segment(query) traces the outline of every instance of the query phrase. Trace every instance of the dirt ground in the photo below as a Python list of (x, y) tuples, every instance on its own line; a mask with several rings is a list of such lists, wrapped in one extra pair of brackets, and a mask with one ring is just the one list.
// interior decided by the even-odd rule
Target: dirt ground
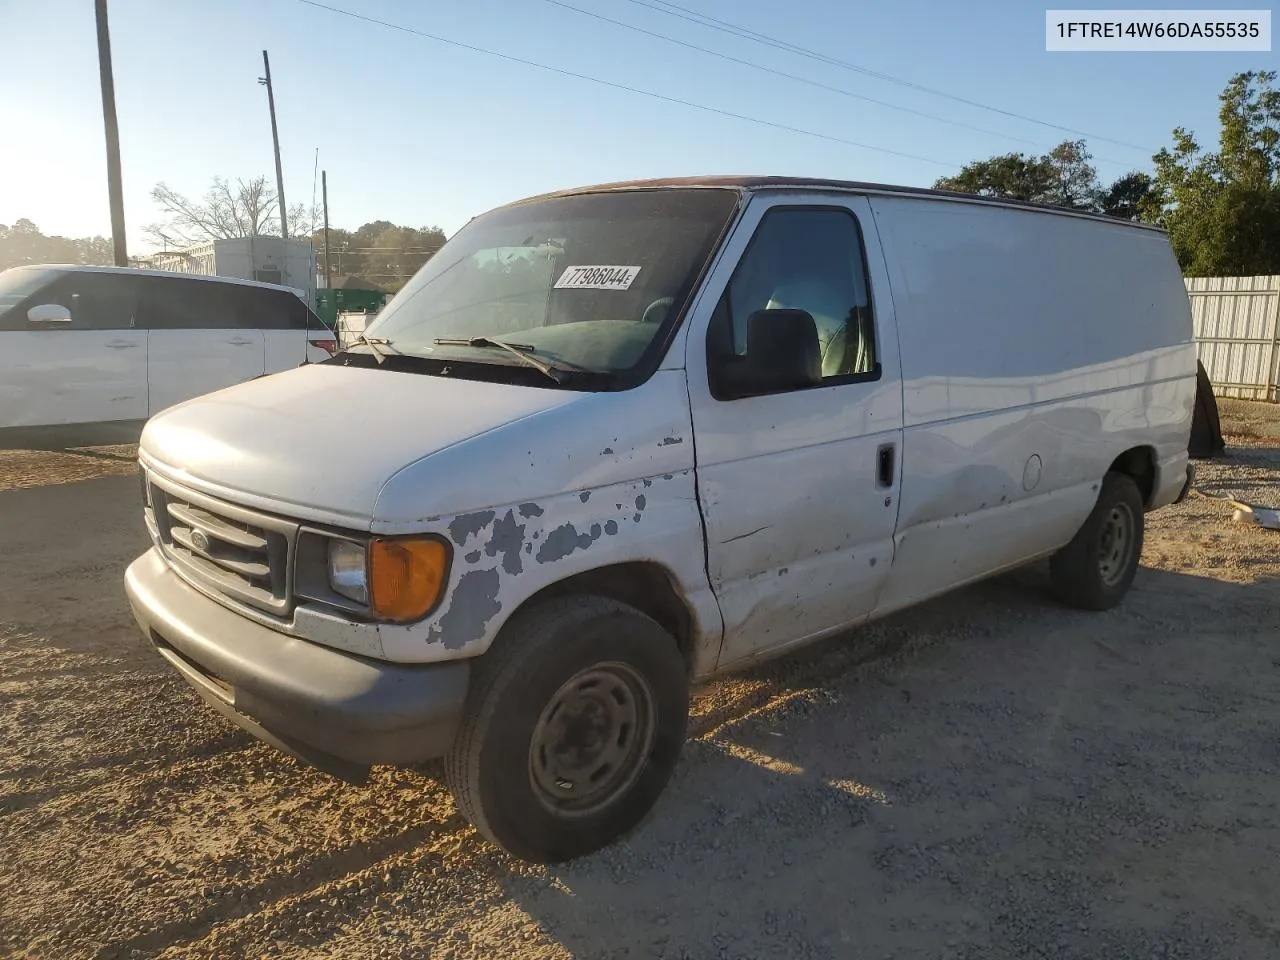
[[(516, 864), (487, 845), (459, 818), (445, 790), (425, 773), (380, 770), (366, 787), (345, 786), (258, 745), (215, 716), (142, 643), (121, 593), (122, 568), (146, 546), (128, 447), (83, 454), (0, 453), (0, 953), (0, 957), (316, 957), (1013, 958), (1273, 958), (1280, 955), (1280, 578), (1280, 534), (1232, 522), (1227, 504), (1200, 497), (1150, 516), (1143, 571), (1121, 609), (1096, 616), (1061, 609), (1047, 597), (1041, 568), (995, 579), (698, 692), (695, 729), (673, 783), (649, 822), (631, 838), (597, 855), (553, 870)], [(1224, 403), (1230, 457), (1201, 467), (1202, 488), (1280, 506), (1280, 408)]]

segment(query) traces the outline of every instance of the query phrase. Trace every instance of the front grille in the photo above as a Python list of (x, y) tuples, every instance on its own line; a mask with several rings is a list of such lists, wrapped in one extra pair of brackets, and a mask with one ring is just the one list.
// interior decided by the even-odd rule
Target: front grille
[(277, 616), (286, 616), (290, 611), (293, 556), (298, 525), (191, 491), (150, 473), (146, 484), (149, 495), (148, 525), (169, 562), (196, 586)]

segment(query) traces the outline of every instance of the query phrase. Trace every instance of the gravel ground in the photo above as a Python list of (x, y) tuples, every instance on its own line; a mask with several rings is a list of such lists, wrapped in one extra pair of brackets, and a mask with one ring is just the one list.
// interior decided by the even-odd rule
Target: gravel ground
[[(129, 448), (84, 453), (0, 455), (0, 828), (0, 956), (13, 957), (628, 957), (1273, 958), (1280, 954), (1280, 647), (1276, 636), (1280, 534), (1233, 523), (1226, 503), (1198, 497), (1150, 517), (1144, 567), (1125, 605), (1102, 616), (1066, 611), (1047, 599), (1042, 568), (999, 578), (698, 691), (694, 732), (672, 785), (648, 823), (623, 844), (552, 870), (515, 863), (488, 846), (459, 818), (445, 790), (426, 773), (380, 770), (366, 787), (345, 786), (256, 744), (204, 708), (137, 636), (121, 591), (122, 567), (145, 547)], [(1223, 405), (1232, 456), (1200, 468), (1204, 488), (1280, 506), (1280, 410)]]

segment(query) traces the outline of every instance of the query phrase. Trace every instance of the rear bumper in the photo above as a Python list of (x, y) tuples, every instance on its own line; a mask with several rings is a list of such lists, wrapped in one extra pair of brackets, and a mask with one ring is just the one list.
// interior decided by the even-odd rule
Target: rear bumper
[(452, 742), (462, 715), (471, 670), (467, 661), (419, 666), (402, 666), (351, 655), (283, 634), (242, 617), (198, 592), (171, 570), (154, 548), (132, 563), (125, 574), (126, 591), (138, 624), (162, 657), (174, 667), (210, 706), (259, 739), (344, 779), (360, 781), (372, 764), (415, 764), (444, 754)]

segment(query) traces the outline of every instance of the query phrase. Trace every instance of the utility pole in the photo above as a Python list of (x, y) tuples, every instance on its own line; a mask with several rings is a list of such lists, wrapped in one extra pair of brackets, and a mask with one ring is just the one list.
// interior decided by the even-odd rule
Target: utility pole
[(332, 279), (329, 240), (329, 214), (327, 198), (327, 171), (321, 171), (323, 216), (324, 259), (325, 265), (325, 289), (332, 289)]
[(114, 85), (108, 25), (107, 0), (95, 0), (95, 6), (100, 77), (106, 145), (108, 191), (115, 266), (128, 266), (122, 191), (122, 181), (118, 126), (115, 106)]
[(276, 176), (277, 182), (277, 192), (282, 238), (288, 239), (287, 212), (283, 185), (282, 168), (272, 82), (269, 63), (268, 52), (264, 49), (263, 56), (265, 77), (259, 79), (259, 83), (265, 85), (267, 90), (274, 148)]

